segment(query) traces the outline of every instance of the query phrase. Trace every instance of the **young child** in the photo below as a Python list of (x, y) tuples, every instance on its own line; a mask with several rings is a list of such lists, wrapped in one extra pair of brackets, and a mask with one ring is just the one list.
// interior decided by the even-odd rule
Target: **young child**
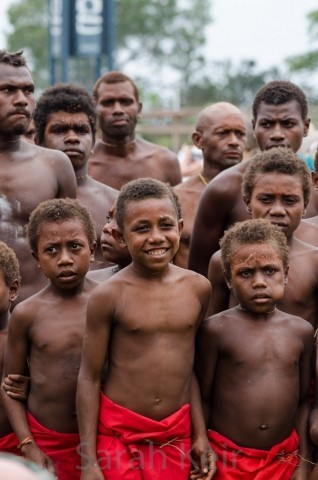
[(29, 365), (30, 389), (27, 405), (10, 397), (4, 392), (3, 401), (10, 422), (17, 436), (20, 450), (25, 457), (55, 472), (60, 480), (72, 480), (80, 477), (80, 461), (76, 451), (79, 441), (75, 402), (76, 387), (84, 332), (87, 301), (90, 293), (98, 283), (85, 278), (96, 243), (95, 228), (88, 210), (75, 200), (67, 199), (58, 199), (42, 203), (32, 212), (27, 229), (28, 240), (33, 254), (39, 266), (49, 280), (48, 286), (16, 307), (13, 312), (9, 327), (7, 347), (4, 365), (4, 376), (13, 373), (24, 374)]
[[(297, 315), (307, 320), (316, 330), (318, 315), (318, 249), (301, 241), (293, 235), (299, 225), (308, 205), (311, 191), (311, 180), (309, 171), (304, 162), (290, 150), (285, 148), (274, 148), (257, 154), (246, 171), (243, 180), (243, 195), (249, 214), (254, 218), (264, 218), (268, 220), (285, 234), (289, 248), (289, 268), (288, 281), (283, 298), (278, 302), (278, 307), (286, 312)], [(212, 284), (211, 304), (209, 308), (208, 315), (214, 314), (233, 306), (238, 302), (228, 289), (224, 279), (220, 255), (220, 251), (212, 256), (209, 268), (209, 278)]]
[[(11, 303), (17, 298), (20, 281), (19, 264), (16, 256), (13, 250), (4, 243), (0, 241), (0, 372), (2, 378), (4, 353), (7, 341), (8, 329), (8, 325), (10, 317), (10, 309)], [(17, 443), (17, 439), (11, 427), (6, 415), (0, 397), (0, 451), (4, 451), (16, 454), (18, 454)], [(16, 387), (15, 382), (11, 382), (14, 390)], [(9, 395), (15, 396), (15, 392)], [(13, 379), (18, 380), (14, 375)]]
[[(117, 200), (116, 219), (118, 226), (114, 231), (117, 241), (127, 246), (133, 262), (94, 290), (88, 304), (86, 332), (84, 337), (82, 359), (78, 382), (77, 407), (81, 443), (82, 463), (82, 480), (120, 480), (136, 479), (155, 480), (171, 480), (188, 479), (190, 468), (190, 394), (195, 395), (196, 382), (193, 375), (194, 343), (197, 328), (205, 315), (210, 293), (210, 284), (204, 277), (176, 266), (170, 263), (178, 248), (182, 223), (175, 197), (168, 186), (157, 180), (145, 178), (129, 182), (123, 188)], [(101, 392), (101, 372), (106, 358), (108, 362), (107, 378)]]
[(285, 236), (266, 220), (249, 220), (236, 224), (228, 230), (221, 241), (222, 262), (226, 280), (238, 302), (237, 306), (208, 318), (203, 324), (198, 337), (196, 367), (210, 443), (217, 456), (217, 471), (215, 479), (278, 480), (289, 480), (298, 464), (297, 478), (307, 479), (310, 471), (310, 449), (307, 441), (308, 391), (313, 340), (313, 328), (307, 321), (279, 310), (275, 307), (282, 299), (287, 281), (288, 261), (288, 248)]
[(107, 262), (115, 265), (102, 269), (92, 270), (87, 274), (87, 278), (90, 278), (100, 282), (106, 280), (119, 271), (131, 263), (131, 256), (127, 248), (127, 246), (117, 242), (112, 233), (113, 229), (117, 228), (117, 225), (115, 217), (116, 213), (116, 201), (108, 211), (107, 222), (104, 226), (101, 235), (101, 247), (103, 258)]

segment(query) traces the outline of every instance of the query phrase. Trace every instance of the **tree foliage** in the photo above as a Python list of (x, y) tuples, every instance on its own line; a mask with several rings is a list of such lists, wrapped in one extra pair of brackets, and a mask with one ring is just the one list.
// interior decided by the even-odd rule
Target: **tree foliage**
[[(287, 61), (290, 71), (294, 72), (301, 71), (313, 71), (317, 69), (318, 65), (318, 48), (306, 53), (299, 55), (290, 57)], [(318, 10), (310, 12), (307, 16), (309, 23), (308, 31), (310, 39), (313, 43), (318, 42)]]
[[(209, 12), (211, 0), (115, 0), (116, 50), (117, 59), (124, 58), (126, 62), (132, 61), (155, 65), (159, 68), (165, 66), (178, 71), (183, 83), (188, 85), (192, 70), (200, 67), (204, 61), (200, 50), (205, 42), (205, 28), (211, 20)], [(34, 72), (36, 80), (43, 86), (47, 83), (48, 75), (48, 41), (47, 37), (48, 25), (48, 0), (18, 0), (8, 10), (8, 18), (14, 30), (9, 35), (7, 41), (9, 50), (18, 50), (23, 48)], [(118, 67), (123, 67), (119, 62)]]

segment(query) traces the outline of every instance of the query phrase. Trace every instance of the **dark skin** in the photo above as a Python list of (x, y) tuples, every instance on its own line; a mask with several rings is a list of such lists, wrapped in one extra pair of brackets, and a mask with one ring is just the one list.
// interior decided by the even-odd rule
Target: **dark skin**
[[(106, 358), (108, 358), (108, 372), (103, 391), (112, 401), (144, 416), (158, 420), (165, 418), (196, 397), (196, 403), (193, 407), (200, 407), (193, 377), (194, 338), (198, 327), (205, 315), (211, 288), (202, 277), (175, 266), (170, 263), (178, 247), (181, 225), (177, 220), (175, 210), (169, 198), (141, 200), (129, 203), (126, 208), (123, 231), (117, 229), (117, 239), (127, 245), (132, 255), (132, 263), (97, 288), (91, 297), (88, 307), (86, 333), (83, 345), (83, 352), (78, 384), (77, 404), (80, 433), (84, 448), (85, 467), (81, 479), (104, 479), (99, 467), (93, 466), (96, 461), (96, 435), (101, 371)], [(125, 299), (117, 295), (121, 289), (125, 289)], [(139, 294), (143, 291), (147, 291), (146, 297)], [(90, 468), (85, 461), (89, 460)]]
[(169, 150), (135, 136), (135, 129), (142, 107), (135, 95), (133, 87), (129, 81), (112, 84), (100, 83), (97, 94), (97, 112), (99, 125), (101, 133), (101, 140), (97, 142), (88, 163), (88, 173), (96, 180), (119, 190), (121, 186), (131, 180), (143, 177), (150, 177), (161, 180), (173, 186), (181, 182), (181, 173), (177, 155)]
[(190, 242), (196, 213), (200, 198), (208, 182), (222, 171), (232, 166), (237, 164), (242, 160), (246, 139), (246, 129), (244, 120), (240, 111), (234, 105), (224, 102), (219, 102), (203, 110), (199, 115), (196, 126), (196, 130), (192, 136), (193, 142), (203, 153), (203, 169), (201, 175), (195, 175), (179, 185), (175, 186), (175, 192), (179, 198), (181, 206), (184, 225), (177, 254), (174, 260), (175, 264), (184, 268), (188, 268), (188, 259)]
[[(290, 249), (288, 282), (282, 300), (278, 301), (279, 308), (286, 312), (300, 316), (305, 319), (315, 328), (317, 327), (318, 309), (318, 249), (297, 239), (293, 234), (300, 222), (305, 209), (304, 198), (301, 181), (297, 176), (282, 174), (276, 172), (258, 175), (255, 182), (251, 199), (245, 199), (248, 213), (254, 218), (264, 218), (276, 225), (285, 233)], [(208, 314), (212, 315), (238, 303), (232, 291), (228, 291), (222, 269), (220, 251), (212, 256), (209, 268), (209, 278), (213, 286), (211, 299)]]
[(123, 268), (131, 263), (131, 256), (126, 245), (123, 245), (115, 239), (112, 232), (118, 227), (115, 217), (116, 201), (109, 210), (107, 217), (107, 221), (103, 228), (101, 236), (101, 245), (103, 257), (106, 261), (110, 262), (114, 266), (88, 272), (87, 277), (100, 282), (106, 280)]
[(30, 252), (24, 232), (24, 227), (27, 223), (31, 212), (40, 202), (53, 198), (69, 197), (76, 198), (76, 183), (74, 173), (66, 155), (61, 152), (51, 151), (27, 142), (20, 137), (26, 132), (35, 105), (33, 80), (29, 71), (26, 67), (17, 67), (1, 64), (0, 81), (0, 226), (0, 234), (1, 240), (8, 244), (15, 252), (19, 261), (22, 280), (19, 295), (19, 302), (41, 289), (46, 283), (45, 277), (39, 272)]
[[(9, 287), (6, 283), (2, 271), (0, 271), (0, 373), (2, 378), (3, 368), (4, 354), (7, 341), (8, 329), (8, 325), (10, 317), (10, 308), (11, 302), (15, 301), (17, 297), (18, 293), (19, 284), (18, 280), (14, 281)], [(4, 408), (0, 399), (0, 438), (12, 432), (12, 429), (8, 420)], [(18, 386), (19, 383), (15, 384)]]
[[(243, 175), (252, 159), (249, 160), (231, 168), (216, 177), (205, 190), (200, 202), (195, 220), (193, 234), (190, 247), (189, 268), (190, 268), (206, 276), (211, 255), (219, 249), (219, 241), (223, 234), (225, 229), (236, 222), (249, 219), (241, 193), (241, 187)], [(297, 151), (300, 147), (303, 138), (308, 132), (310, 120), (302, 118), (300, 108), (296, 100), (282, 105), (269, 105), (261, 103), (258, 111), (257, 118), (252, 121), (255, 135), (261, 151), (276, 146), (283, 145)], [(306, 211), (306, 217), (311, 217), (318, 214), (318, 194), (314, 191)]]
[[(32, 297), (14, 308), (10, 323), (4, 369), (4, 376), (13, 373), (24, 374), (29, 364), (30, 376), (30, 390), (27, 404), (27, 408), (43, 426), (59, 432), (73, 433), (78, 431), (75, 404), (75, 398), (78, 372), (80, 364), (81, 350), (85, 326), (85, 317), (88, 298), (97, 283), (85, 277), (95, 245), (90, 246), (82, 225), (78, 219), (49, 223), (44, 223), (39, 233), (38, 248), (34, 254), (41, 268), (50, 281), (49, 285)], [(19, 441), (31, 435), (26, 416), (26, 406), (2, 392), (3, 401), (10, 421)], [(22, 452), (25, 457), (52, 471), (55, 470), (49, 457), (33, 442), (22, 447)]]
[[(303, 220), (300, 224), (297, 230), (296, 234), (299, 239), (316, 247), (318, 247), (318, 215), (314, 216), (314, 217)], [(315, 171), (311, 173), (312, 177), (312, 180), (314, 188), (314, 192), (318, 190), (318, 175)]]
[(44, 137), (41, 145), (47, 148), (63, 151), (69, 157), (75, 172), (77, 184), (77, 198), (83, 205), (87, 207), (93, 218), (98, 236), (94, 261), (91, 262), (91, 269), (93, 270), (107, 267), (111, 264), (103, 258), (100, 241), (100, 234), (105, 222), (105, 214), (112, 205), (117, 197), (118, 191), (93, 179), (87, 175), (87, 163), (94, 144), (93, 135), (87, 114), (83, 112), (73, 113), (62, 111), (52, 113), (48, 118), (44, 132)]
[(275, 305), (283, 295), (286, 272), (284, 272), (277, 245), (265, 244), (247, 244), (238, 246), (231, 258), (231, 275), (228, 281), (239, 301), (239, 308), (235, 307), (208, 318), (202, 325), (198, 338), (196, 369), (201, 391), (203, 405), (207, 427), (220, 433), (243, 447), (268, 449), (288, 436), (295, 426), (300, 438), (300, 463), (293, 475), (292, 479), (307, 479), (311, 465), (301, 459), (310, 459), (310, 450), (307, 439), (306, 428), (309, 408), (308, 395), (311, 359), (313, 344), (313, 328), (304, 319), (276, 310)]

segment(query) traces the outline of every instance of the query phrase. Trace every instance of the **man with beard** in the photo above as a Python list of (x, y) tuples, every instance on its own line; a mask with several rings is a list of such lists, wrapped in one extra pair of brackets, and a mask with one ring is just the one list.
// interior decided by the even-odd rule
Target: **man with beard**
[(97, 141), (88, 165), (88, 173), (95, 179), (116, 189), (120, 189), (122, 185), (131, 180), (143, 177), (151, 177), (168, 183), (173, 186), (181, 182), (181, 173), (177, 155), (166, 148), (157, 145), (135, 136), (136, 125), (143, 106), (139, 101), (139, 93), (136, 85), (129, 77), (119, 72), (114, 71), (106, 74), (99, 78), (94, 86), (93, 93), (96, 103), (100, 140)]
[(38, 270), (37, 265), (30, 252), (25, 236), (24, 227), (27, 223), (31, 212), (40, 202), (53, 198), (68, 197), (76, 197), (76, 181), (72, 166), (68, 158), (64, 153), (39, 147), (24, 140), (23, 136), (27, 130), (35, 106), (34, 89), (34, 84), (22, 52), (10, 53), (5, 50), (0, 50), (0, 196), (0, 238), (14, 250), (19, 260), (22, 279), (19, 300), (22, 301), (42, 288), (46, 283), (46, 279)]

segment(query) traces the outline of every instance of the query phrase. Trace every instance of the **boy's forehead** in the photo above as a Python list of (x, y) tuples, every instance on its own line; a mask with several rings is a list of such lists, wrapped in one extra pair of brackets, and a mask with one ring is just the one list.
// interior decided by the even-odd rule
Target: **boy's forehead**
[(167, 196), (160, 198), (149, 198), (138, 200), (133, 200), (126, 204), (126, 213), (125, 217), (128, 217), (132, 215), (140, 217), (156, 216), (160, 217), (171, 216), (177, 217), (176, 209), (171, 199)]
[(270, 240), (262, 243), (258, 242), (252, 243), (238, 243), (233, 246), (231, 254), (231, 267), (233, 267), (243, 263), (247, 266), (255, 265), (260, 263), (265, 264), (269, 264), (273, 262), (273, 261), (282, 263), (282, 258), (280, 250), (276, 242)]
[(297, 193), (303, 193), (302, 179), (298, 175), (292, 174), (283, 173), (283, 172), (274, 171), (272, 172), (261, 172), (256, 174), (253, 186), (253, 190), (255, 189), (265, 191), (267, 190), (273, 193), (276, 191), (282, 193), (285, 191), (289, 194), (293, 191), (294, 194), (297, 189)]

